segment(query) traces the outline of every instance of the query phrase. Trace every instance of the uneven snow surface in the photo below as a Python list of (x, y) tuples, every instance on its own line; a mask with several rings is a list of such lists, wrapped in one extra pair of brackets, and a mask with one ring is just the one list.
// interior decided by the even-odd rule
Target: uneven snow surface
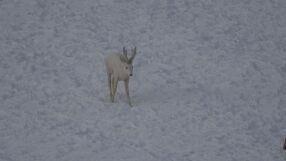
[[(286, 152), (282, 148), (286, 133), (286, 0), (280, 0), (63, 0), (0, 0), (0, 161), (286, 161)], [(129, 50), (137, 45), (138, 53), (134, 61), (134, 75), (130, 81), (130, 94), (134, 107), (130, 108), (127, 103), (123, 83), (119, 84), (115, 103), (110, 103), (108, 96), (107, 78), (103, 61), (106, 55), (115, 51), (121, 51), (125, 45)]]

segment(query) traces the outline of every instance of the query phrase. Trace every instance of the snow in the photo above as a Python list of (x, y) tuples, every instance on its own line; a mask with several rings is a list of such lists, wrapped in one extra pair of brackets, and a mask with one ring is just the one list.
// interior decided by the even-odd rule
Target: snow
[[(166, 0), (96, 0), (0, 0), (0, 161), (112, 161), (225, 161), (285, 161), (286, 152), (282, 149), (286, 133), (286, 0), (255, 0), (251, 1), (225, 0)], [(124, 45), (129, 49), (137, 45), (138, 53), (134, 61), (134, 75), (130, 81), (130, 95), (134, 107), (129, 108), (122, 83), (120, 82), (114, 104), (110, 102), (108, 96), (107, 78), (103, 61), (106, 55), (114, 51), (120, 51)]]

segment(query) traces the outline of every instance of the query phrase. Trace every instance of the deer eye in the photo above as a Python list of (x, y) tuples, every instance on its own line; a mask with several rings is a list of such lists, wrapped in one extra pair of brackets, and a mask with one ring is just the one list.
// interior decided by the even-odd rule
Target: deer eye
[(125, 67), (125, 69), (128, 69), (128, 67)]

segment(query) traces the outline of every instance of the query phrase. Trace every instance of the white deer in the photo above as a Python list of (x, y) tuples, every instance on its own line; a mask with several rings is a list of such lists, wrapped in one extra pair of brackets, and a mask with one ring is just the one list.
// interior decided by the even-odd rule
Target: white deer
[(130, 99), (129, 92), (129, 77), (133, 75), (133, 65), (132, 65), (134, 58), (136, 54), (136, 46), (132, 51), (132, 55), (129, 59), (127, 56), (127, 51), (125, 47), (123, 47), (123, 53), (119, 52), (117, 53), (113, 53), (106, 57), (105, 62), (108, 78), (108, 83), (110, 95), (110, 98), (111, 102), (114, 102), (114, 98), (116, 93), (118, 81), (124, 81), (125, 89), (129, 105), (132, 106)]

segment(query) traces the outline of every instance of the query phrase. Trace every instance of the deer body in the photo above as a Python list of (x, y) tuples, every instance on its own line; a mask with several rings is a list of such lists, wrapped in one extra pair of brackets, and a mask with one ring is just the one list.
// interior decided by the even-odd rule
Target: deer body
[(111, 102), (114, 102), (114, 98), (116, 93), (118, 81), (124, 81), (125, 89), (129, 105), (132, 106), (131, 103), (129, 93), (129, 79), (133, 74), (133, 68), (132, 63), (134, 58), (136, 54), (136, 48), (133, 49), (133, 54), (129, 59), (127, 56), (127, 51), (124, 46), (123, 50), (123, 54), (119, 52), (118, 53), (114, 53), (110, 55), (105, 59), (105, 63), (108, 77), (108, 83), (110, 95)]

